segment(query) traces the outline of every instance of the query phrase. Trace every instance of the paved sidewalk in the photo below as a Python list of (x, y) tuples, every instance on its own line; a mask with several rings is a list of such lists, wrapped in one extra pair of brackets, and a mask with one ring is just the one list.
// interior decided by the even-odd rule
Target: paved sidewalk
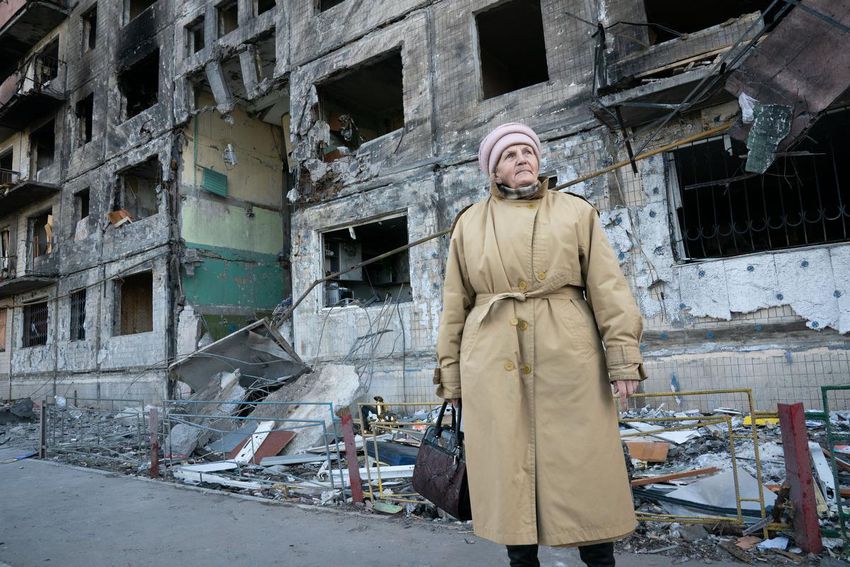
[[(469, 534), (417, 519), (394, 518), (311, 508), (240, 497), (216, 491), (197, 489), (29, 459), (0, 466), (0, 566), (25, 567), (50, 565), (65, 567), (100, 567), (166, 565), (216, 567), (251, 565), (370, 567), (444, 567), (456, 565), (507, 566), (504, 548)], [(544, 566), (580, 567), (576, 551), (568, 549), (542, 549), (541, 558)], [(618, 567), (660, 567), (672, 564), (670, 558), (650, 556), (625, 556), (618, 558)], [(21, 452), (0, 449), (0, 462)], [(713, 566), (730, 566), (737, 564), (713, 562)], [(705, 562), (691, 562), (682, 565), (695, 567)]]

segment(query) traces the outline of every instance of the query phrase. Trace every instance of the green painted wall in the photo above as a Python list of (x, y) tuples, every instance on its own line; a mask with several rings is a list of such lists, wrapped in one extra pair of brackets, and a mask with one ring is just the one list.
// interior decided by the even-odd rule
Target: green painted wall
[(194, 244), (278, 255), (282, 250), (284, 239), (281, 212), (257, 207), (253, 207), (253, 216), (249, 215), (244, 207), (226, 203), (193, 197), (186, 197), (181, 207), (181, 235), (190, 247)]

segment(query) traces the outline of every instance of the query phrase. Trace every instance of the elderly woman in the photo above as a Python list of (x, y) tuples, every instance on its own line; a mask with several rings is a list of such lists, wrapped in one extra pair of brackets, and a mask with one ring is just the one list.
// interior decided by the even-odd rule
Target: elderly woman
[(580, 196), (548, 190), (546, 178), (539, 178), (540, 143), (536, 133), (522, 124), (502, 124), (484, 138), (479, 149), (479, 165), (491, 181), (488, 197), (460, 213), (454, 224), (444, 282), (444, 306), (438, 336), (437, 396), (463, 404), (466, 456), (475, 534), (507, 546), (511, 566), (538, 565), (537, 545), (578, 546), (582, 561), (591, 566), (614, 566), (613, 541), (632, 533), (636, 523), (620, 439), (612, 386), (622, 400), (633, 393), (644, 375), (639, 347), (642, 320), (614, 254), (599, 223), (597, 210)]

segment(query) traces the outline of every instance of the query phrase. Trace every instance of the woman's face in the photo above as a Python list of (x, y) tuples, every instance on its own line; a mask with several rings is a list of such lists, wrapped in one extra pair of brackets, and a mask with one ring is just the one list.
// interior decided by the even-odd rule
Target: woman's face
[(495, 179), (497, 183), (513, 188), (531, 185), (537, 181), (539, 170), (538, 160), (531, 146), (524, 144), (514, 144), (505, 149), (502, 153), (496, 166)]

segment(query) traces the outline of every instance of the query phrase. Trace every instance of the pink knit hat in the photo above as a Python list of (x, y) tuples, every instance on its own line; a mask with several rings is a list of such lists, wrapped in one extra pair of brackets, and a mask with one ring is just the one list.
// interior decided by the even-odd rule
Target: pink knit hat
[(527, 144), (532, 148), (539, 162), (540, 159), (540, 140), (532, 129), (520, 123), (506, 123), (492, 130), (481, 142), (478, 155), (480, 168), (488, 177), (494, 171), (503, 151), (510, 146), (516, 144)]

